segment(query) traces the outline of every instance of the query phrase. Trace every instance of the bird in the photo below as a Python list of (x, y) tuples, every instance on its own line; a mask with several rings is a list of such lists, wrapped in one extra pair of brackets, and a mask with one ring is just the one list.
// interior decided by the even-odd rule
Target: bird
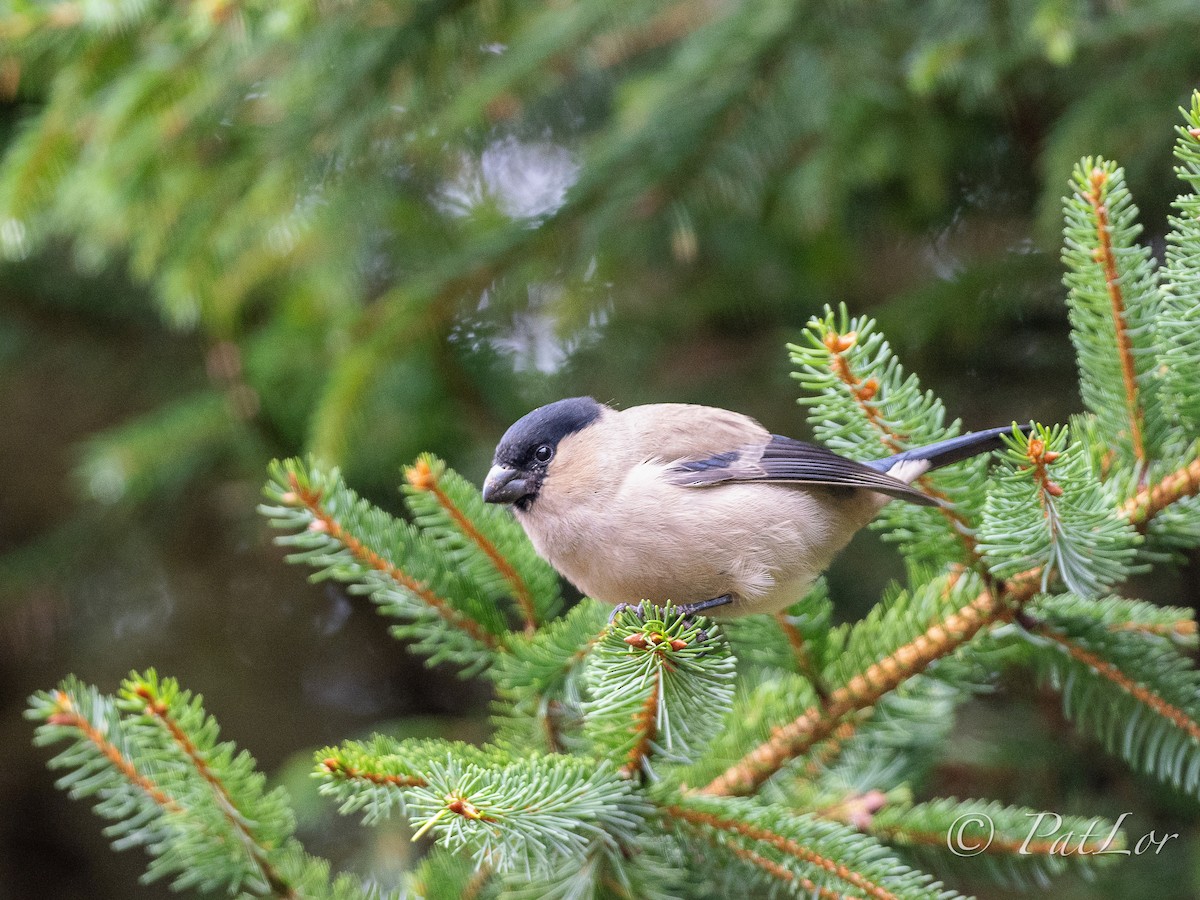
[(912, 484), (926, 472), (1003, 446), (1002, 434), (1012, 433), (1014, 425), (966, 434), (866, 462), (854, 461), (821, 446), (772, 433), (750, 416), (701, 404), (659, 403), (617, 409), (588, 397), (572, 397), (538, 407), (515, 422), (500, 439), (481, 491), (486, 503), (508, 504), (539, 555), (584, 594), (620, 610), (646, 601), (663, 607), (668, 601), (681, 613), (726, 618), (779, 611), (803, 597), (839, 551), (893, 498), (930, 507), (941, 503)]

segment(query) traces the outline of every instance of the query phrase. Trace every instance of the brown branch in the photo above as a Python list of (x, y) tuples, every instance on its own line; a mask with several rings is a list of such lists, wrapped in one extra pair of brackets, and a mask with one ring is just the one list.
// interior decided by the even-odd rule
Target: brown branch
[(218, 806), (234, 830), (274, 896), (291, 899), (297, 897), (295, 890), (270, 861), (268, 848), (262, 844), (250, 829), (247, 818), (237, 807), (225, 784), (209, 765), (205, 755), (171, 715), (167, 704), (145, 684), (139, 684), (135, 691), (136, 695), (146, 702), (146, 712), (161, 723), (175, 743), (191, 763), (197, 772), (211, 787)]
[(853, 719), (845, 720), (835, 728), (829, 738), (815, 747), (806, 762), (805, 769), (806, 775), (812, 777), (818, 774), (820, 770), (827, 767), (840, 755), (845, 743), (854, 735), (859, 726), (860, 722)]
[(822, 856), (796, 841), (766, 829), (739, 820), (722, 818), (714, 814), (678, 806), (662, 807), (662, 812), (670, 819), (679, 819), (696, 825), (736, 834), (768, 845), (790, 857), (825, 870), (876, 900), (897, 900), (896, 896), (858, 873), (835, 861)]
[(968, 641), (985, 626), (1007, 617), (1012, 603), (1032, 597), (1039, 583), (1040, 570), (1031, 570), (1012, 579), (1003, 592), (982, 591), (974, 600), (887, 657), (872, 665), (831, 694), (828, 703), (820, 707), (811, 707), (795, 720), (774, 730), (770, 737), (702, 789), (702, 793), (717, 795), (749, 794), (787, 763), (833, 733), (842, 720), (855, 711), (872, 706), (884, 695)]
[(427, 604), (448, 623), (462, 630), (479, 643), (493, 650), (504, 649), (496, 637), (483, 629), (478, 623), (454, 609), (445, 598), (438, 595), (427, 586), (384, 558), (347, 531), (322, 505), (320, 492), (301, 486), (295, 474), (289, 474), (289, 485), (293, 494), (308, 510), (313, 517), (313, 525), (344, 545), (354, 557), (367, 566), (388, 576), (399, 585)]
[(1198, 632), (1198, 623), (1193, 619), (1182, 619), (1169, 623), (1161, 623), (1129, 622), (1115, 623), (1109, 626), (1109, 631), (1125, 631), (1136, 632), (1171, 638), (1182, 638), (1195, 637)]
[(808, 650), (804, 636), (800, 630), (793, 624), (785, 611), (779, 611), (773, 615), (778, 625), (791, 647), (797, 666), (798, 671), (809, 681), (817, 695), (822, 701), (826, 700), (828, 692)]
[(438, 475), (425, 459), (419, 459), (415, 465), (405, 471), (407, 481), (417, 490), (430, 493), (466, 538), (476, 545), (490, 561), (507, 583), (511, 586), (525, 622), (525, 633), (532, 634), (538, 626), (537, 610), (530, 590), (524, 580), (507, 559), (444, 492), (438, 482)]
[(1140, 531), (1144, 532), (1154, 516), (1170, 505), (1183, 497), (1195, 495), (1200, 492), (1200, 457), (1186, 466), (1172, 473), (1153, 485), (1142, 488), (1122, 506), (1122, 513)]
[(47, 720), (50, 724), (76, 728), (91, 742), (120, 773), (124, 779), (139, 788), (153, 801), (166, 811), (178, 812), (180, 808), (177, 803), (163, 792), (153, 780), (138, 771), (131, 760), (127, 757), (78, 711), (69, 695), (58, 689), (53, 695), (58, 711), (50, 715)]
[(749, 849), (731, 845), (727, 845), (727, 849), (735, 856), (765, 871), (773, 877), (781, 881), (798, 883), (802, 888), (807, 896), (816, 896), (826, 900), (853, 900), (849, 896), (817, 885), (809, 879), (798, 876), (783, 866)]
[(1138, 461), (1144, 464), (1147, 460), (1142, 431), (1142, 415), (1138, 399), (1138, 389), (1132, 347), (1125, 316), (1125, 307), (1116, 260), (1111, 241), (1111, 231), (1108, 209), (1104, 201), (1104, 187), (1109, 175), (1102, 169), (1096, 166), (1090, 173), (1090, 189), (1084, 196), (1092, 207), (1099, 243), (1095, 253), (1095, 261), (1102, 266), (1112, 310), (1117, 346), (1124, 382), (1127, 411), (1129, 415), (1133, 451)]
[(638, 771), (646, 758), (650, 755), (652, 743), (657, 734), (657, 719), (662, 691), (662, 677), (659, 673), (650, 692), (640, 708), (633, 717), (636, 742), (627, 755), (626, 761), (619, 772), (625, 777), (633, 777)]
[(482, 863), (464, 888), (459, 900), (473, 900), (480, 895), (491, 879), (494, 873), (493, 867), (486, 863)]
[(376, 785), (398, 788), (417, 787), (423, 787), (427, 785), (427, 781), (421, 776), (392, 774), (359, 769), (333, 757), (329, 757), (321, 761), (321, 766), (330, 774), (339, 776), (352, 780), (364, 780)]
[(871, 402), (879, 390), (879, 383), (874, 377), (864, 381), (852, 371), (843, 354), (856, 344), (858, 337), (857, 332), (852, 331), (842, 335), (830, 330), (822, 340), (830, 355), (830, 369), (845, 385), (870, 425), (877, 431), (884, 447), (893, 453), (903, 452), (907, 436), (896, 433), (885, 423), (877, 405)]
[[(964, 645), (985, 627), (1008, 619), (1040, 589), (1042, 571), (1040, 567), (1017, 574), (1003, 584), (987, 588), (971, 602), (851, 680), (848, 684), (832, 693), (828, 704), (810, 708), (795, 720), (774, 730), (770, 737), (702, 789), (702, 793), (716, 795), (750, 793), (786, 764), (832, 733), (840, 722), (853, 712), (873, 705), (878, 699), (933, 663)], [(1172, 503), (1200, 492), (1200, 459), (1142, 490), (1121, 508), (1121, 513), (1134, 523), (1145, 523)]]
[(1030, 631), (1051, 641), (1059, 646), (1071, 657), (1095, 670), (1097, 674), (1114, 684), (1189, 735), (1194, 740), (1200, 743), (1200, 725), (1181, 709), (1164, 700), (1147, 687), (1133, 680), (1114, 664), (1079, 646), (1066, 636), (1047, 625), (1036, 623), (1029, 627)]

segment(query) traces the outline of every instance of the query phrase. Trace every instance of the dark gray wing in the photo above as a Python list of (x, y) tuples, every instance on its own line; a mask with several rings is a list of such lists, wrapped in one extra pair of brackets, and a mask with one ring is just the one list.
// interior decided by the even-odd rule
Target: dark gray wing
[(773, 434), (765, 446), (740, 448), (701, 459), (680, 461), (669, 467), (668, 475), (675, 484), (700, 487), (732, 482), (769, 482), (819, 485), (835, 487), (864, 488), (921, 505), (938, 506), (938, 501), (901, 481), (866, 465), (841, 456), (823, 447)]

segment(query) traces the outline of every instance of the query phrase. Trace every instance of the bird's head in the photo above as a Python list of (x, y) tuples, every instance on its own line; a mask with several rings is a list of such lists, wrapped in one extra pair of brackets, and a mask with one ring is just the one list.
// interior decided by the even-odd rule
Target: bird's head
[(560, 441), (565, 437), (580, 431), (599, 419), (605, 408), (591, 397), (578, 397), (560, 400), (533, 410), (511, 426), (504, 435), (495, 452), (492, 467), (485, 480), (482, 491), (484, 500), (489, 503), (512, 504), (519, 510), (527, 510), (536, 499), (559, 450)]

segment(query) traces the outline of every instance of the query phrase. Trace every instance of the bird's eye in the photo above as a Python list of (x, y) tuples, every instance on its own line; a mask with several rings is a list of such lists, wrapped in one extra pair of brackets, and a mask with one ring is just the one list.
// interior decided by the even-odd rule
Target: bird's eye
[(536, 460), (541, 463), (546, 463), (553, 457), (554, 451), (552, 447), (548, 445), (540, 445), (535, 450), (533, 455)]

